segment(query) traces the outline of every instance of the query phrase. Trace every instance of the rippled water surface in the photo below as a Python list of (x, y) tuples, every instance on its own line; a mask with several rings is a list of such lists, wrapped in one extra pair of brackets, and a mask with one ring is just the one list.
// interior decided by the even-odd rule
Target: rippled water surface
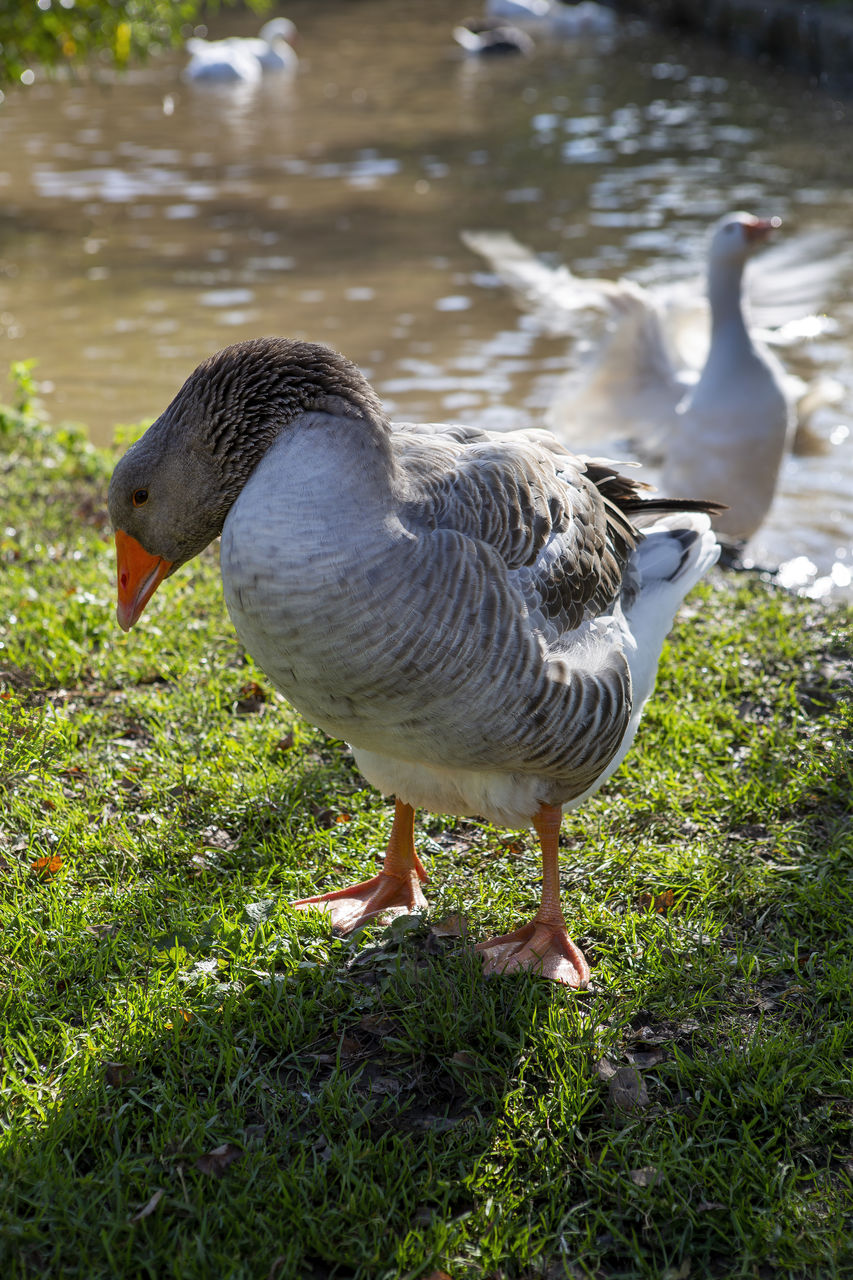
[[(450, 28), (471, 6), (446, 0), (362, 0), (360, 4), (296, 0), (286, 10), (300, 28), (300, 66), (296, 79), (270, 78), (257, 88), (206, 90), (181, 83), (182, 54), (169, 54), (113, 83), (42, 83), (9, 93), (0, 110), (0, 355), (4, 361), (33, 356), (52, 415), (84, 421), (98, 440), (110, 440), (114, 425), (156, 416), (199, 360), (226, 343), (257, 334), (280, 333), (333, 343), (363, 366), (397, 417), (457, 419), (498, 427), (537, 424), (577, 350), (519, 311), (508, 293), (459, 239), (464, 228), (506, 228), (552, 263), (567, 261), (581, 274), (631, 274), (643, 282), (691, 276), (701, 270), (708, 224), (735, 207), (783, 217), (786, 237), (827, 230), (845, 247), (853, 212), (851, 105), (808, 90), (799, 79), (741, 61), (712, 47), (623, 22), (613, 39), (558, 43), (541, 41), (531, 59), (474, 61), (456, 51)], [(782, 350), (786, 366), (808, 379), (822, 373), (838, 380), (837, 402), (816, 415), (819, 452), (789, 460), (770, 520), (751, 548), (757, 559), (785, 563), (788, 580), (815, 594), (849, 591), (853, 566), (853, 271), (841, 261), (829, 276), (822, 305), (834, 324)], [(252, 34), (257, 20), (229, 15), (213, 34)]]

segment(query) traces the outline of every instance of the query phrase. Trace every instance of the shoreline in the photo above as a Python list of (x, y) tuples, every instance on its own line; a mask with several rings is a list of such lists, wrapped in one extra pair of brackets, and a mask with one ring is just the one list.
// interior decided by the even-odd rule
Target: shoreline
[(659, 25), (703, 35), (741, 55), (803, 75), (812, 84), (834, 92), (853, 94), (853, 5), (839, 9), (814, 3), (769, 3), (765, 0), (613, 0), (614, 7), (624, 14), (634, 14)]

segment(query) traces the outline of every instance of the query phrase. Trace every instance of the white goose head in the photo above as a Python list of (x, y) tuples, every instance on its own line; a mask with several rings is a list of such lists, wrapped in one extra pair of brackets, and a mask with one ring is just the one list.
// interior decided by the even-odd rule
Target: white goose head
[(780, 217), (760, 218), (740, 210), (725, 216), (716, 224), (711, 237), (708, 263), (708, 294), (714, 325), (735, 317), (740, 318), (740, 298), (743, 270), (749, 258), (766, 243), (769, 237), (781, 224)]

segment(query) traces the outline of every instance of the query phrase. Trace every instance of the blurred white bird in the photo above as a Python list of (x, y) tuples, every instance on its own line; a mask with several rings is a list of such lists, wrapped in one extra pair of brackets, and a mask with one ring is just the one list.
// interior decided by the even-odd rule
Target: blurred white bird
[(468, 18), (453, 28), (453, 38), (467, 54), (484, 57), (526, 55), (534, 51), (534, 42), (527, 32), (507, 21), (495, 18), (474, 19)]
[[(730, 506), (713, 520), (720, 535), (737, 544), (753, 535), (771, 504), (782, 456), (791, 441), (796, 420), (795, 399), (805, 385), (789, 377), (744, 318), (741, 289), (744, 266), (781, 221), (734, 212), (716, 223), (710, 243), (707, 298), (698, 303), (696, 287), (645, 289), (630, 280), (578, 279), (567, 267), (549, 268), (506, 233), (463, 233), (464, 243), (483, 256), (550, 332), (578, 332), (593, 310), (606, 317), (603, 338), (565, 378), (547, 414), (547, 424), (562, 440), (586, 447), (595, 439), (621, 440), (643, 462), (662, 463), (664, 491), (709, 496)], [(796, 270), (789, 273), (787, 287), (766, 290), (765, 317), (792, 328), (792, 315), (800, 314), (819, 288), (820, 271), (810, 271), (809, 289)]]
[(295, 70), (298, 59), (293, 47), (297, 29), (289, 19), (279, 18), (266, 23), (257, 37), (231, 37), (217, 41), (210, 41), (197, 37), (188, 40), (185, 47), (192, 57), (181, 75), (189, 82), (226, 84), (231, 83), (255, 84), (267, 73)]
[(561, 3), (557, 0), (486, 0), (485, 13), (490, 17), (538, 28), (545, 34), (560, 37), (608, 33), (615, 28), (617, 20), (612, 10), (590, 0), (584, 0), (580, 3)]

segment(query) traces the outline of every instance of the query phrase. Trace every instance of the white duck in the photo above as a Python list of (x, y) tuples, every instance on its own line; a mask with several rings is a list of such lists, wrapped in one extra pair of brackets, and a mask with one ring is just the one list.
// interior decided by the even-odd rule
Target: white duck
[(354, 365), (327, 347), (267, 337), (228, 347), (200, 364), (162, 415), (117, 464), (108, 495), (118, 554), (118, 621), (126, 631), (136, 622), (159, 583), (222, 533), (220, 563), (228, 610), (242, 643), (291, 703), (320, 728), (351, 743), (360, 769), (374, 786), (397, 797), (395, 817), (382, 873), (365, 882), (296, 903), (323, 909), (343, 932), (385, 913), (423, 908), (424, 873), (413, 843), (414, 807), (485, 817), (498, 824), (535, 827), (543, 850), (542, 904), (531, 923), (480, 944), (487, 972), (525, 969), (579, 987), (588, 982), (589, 966), (567, 931), (559, 903), (558, 842), (561, 814), (594, 792), (623, 760), (653, 686), (661, 648), (681, 598), (718, 557), (706, 514), (678, 511), (678, 503), (639, 497), (636, 484), (603, 462), (574, 457), (546, 432), (492, 433), (462, 426), (391, 425), (372, 389)]
[(662, 486), (666, 492), (714, 498), (729, 508), (714, 516), (714, 527), (731, 543), (745, 542), (760, 526), (771, 504), (782, 459), (791, 440), (796, 418), (793, 396), (780, 363), (751, 333), (744, 318), (741, 291), (743, 271), (748, 260), (781, 222), (740, 212), (723, 217), (713, 229), (709, 248), (708, 290), (711, 318), (710, 345), (700, 374), (678, 366), (666, 334), (663, 310), (655, 295), (630, 281), (580, 280), (565, 268), (550, 270), (509, 237), (492, 233), (465, 233), (465, 243), (486, 257), (508, 283), (542, 310), (579, 313), (591, 307), (604, 310), (609, 324), (603, 344), (567, 377), (549, 410), (548, 425), (569, 442), (592, 435), (627, 436), (630, 448), (644, 461), (664, 461)]
[(524, 30), (506, 21), (491, 18), (479, 19), (467, 18), (453, 28), (453, 38), (467, 54), (486, 58), (522, 55), (526, 56), (532, 53), (535, 47), (532, 39)]
[(563, 3), (559, 0), (486, 0), (485, 13), (490, 17), (536, 28), (549, 35), (567, 37), (609, 33), (615, 28), (617, 20), (612, 10), (591, 0), (582, 0), (578, 3)]
[(293, 72), (298, 64), (298, 58), (294, 46), (298, 37), (295, 25), (290, 19), (279, 17), (269, 21), (261, 28), (257, 37), (229, 37), (226, 42), (236, 46), (253, 55), (258, 61), (264, 74), (279, 72)]
[(207, 84), (257, 84), (266, 73), (295, 70), (298, 59), (292, 46), (296, 35), (295, 26), (289, 19), (278, 18), (266, 23), (257, 37), (230, 37), (217, 41), (209, 41), (195, 36), (185, 43), (191, 58), (182, 74), (186, 81)]

